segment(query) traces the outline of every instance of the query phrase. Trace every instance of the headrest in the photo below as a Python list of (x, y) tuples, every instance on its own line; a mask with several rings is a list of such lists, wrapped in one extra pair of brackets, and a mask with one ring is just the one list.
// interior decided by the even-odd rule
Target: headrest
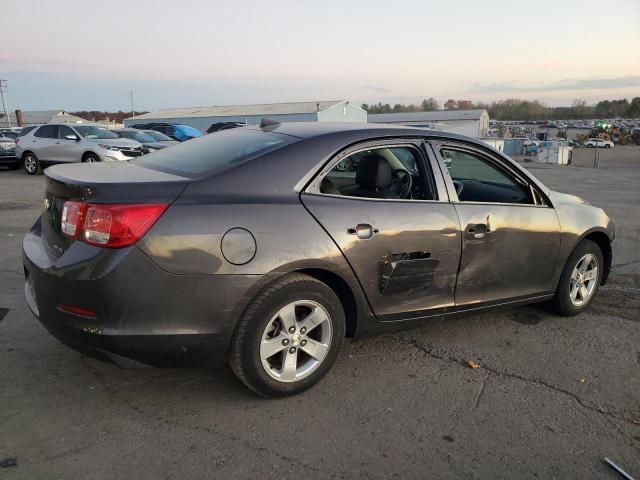
[(356, 183), (360, 186), (368, 190), (375, 190), (389, 187), (392, 183), (392, 171), (391, 167), (385, 158), (376, 154), (369, 154), (362, 158), (357, 166), (356, 175)]

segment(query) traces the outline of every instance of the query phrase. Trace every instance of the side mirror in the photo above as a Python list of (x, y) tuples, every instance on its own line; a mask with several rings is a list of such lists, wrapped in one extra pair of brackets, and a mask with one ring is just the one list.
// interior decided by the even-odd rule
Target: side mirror
[(76, 135), (70, 134), (72, 135), (67, 135), (64, 137), (65, 139), (79, 141), (79, 139)]

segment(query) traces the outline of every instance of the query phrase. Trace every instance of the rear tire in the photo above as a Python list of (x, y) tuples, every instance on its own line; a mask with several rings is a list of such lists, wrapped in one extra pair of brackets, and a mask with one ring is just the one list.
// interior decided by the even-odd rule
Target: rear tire
[(34, 175), (38, 174), (42, 172), (41, 165), (36, 155), (30, 152), (28, 152), (23, 155), (22, 160), (23, 166), (26, 173), (30, 175)]
[(321, 380), (333, 365), (340, 350), (345, 334), (345, 316), (340, 300), (327, 285), (309, 276), (295, 273), (277, 280), (262, 291), (248, 306), (234, 332), (228, 361), (233, 372), (248, 388), (265, 397), (281, 397), (299, 393), (313, 386)]
[(569, 257), (564, 268), (554, 297), (550, 303), (551, 309), (557, 313), (566, 316), (571, 316), (579, 314), (587, 308), (596, 296), (601, 282), (604, 266), (604, 259), (600, 247), (593, 241), (585, 239), (579, 243)]

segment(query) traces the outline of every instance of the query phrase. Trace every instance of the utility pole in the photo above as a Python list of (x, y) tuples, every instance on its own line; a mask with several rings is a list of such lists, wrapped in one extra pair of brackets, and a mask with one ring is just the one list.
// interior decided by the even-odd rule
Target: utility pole
[(7, 92), (7, 80), (0, 79), (0, 94), (2, 105), (3, 110), (7, 124), (8, 127), (11, 128), (11, 122), (7, 108), (6, 104), (5, 95)]
[(133, 91), (130, 91), (130, 100), (131, 108), (132, 118), (135, 118), (134, 104), (133, 95)]

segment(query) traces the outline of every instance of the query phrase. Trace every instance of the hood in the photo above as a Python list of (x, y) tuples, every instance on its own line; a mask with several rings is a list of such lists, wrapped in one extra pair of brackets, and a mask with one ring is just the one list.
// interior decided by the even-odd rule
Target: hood
[(589, 206), (592, 205), (582, 198), (578, 196), (562, 193), (554, 191), (550, 191), (549, 196), (551, 200), (554, 205), (559, 204), (581, 205), (585, 205)]
[(93, 143), (113, 146), (120, 147), (140, 148), (143, 146), (139, 142), (129, 139), (122, 138), (112, 139), (96, 139), (84, 138), (82, 139)]
[(152, 149), (156, 149), (156, 150), (168, 147), (179, 142), (146, 142), (145, 141), (144, 146), (149, 148)]

